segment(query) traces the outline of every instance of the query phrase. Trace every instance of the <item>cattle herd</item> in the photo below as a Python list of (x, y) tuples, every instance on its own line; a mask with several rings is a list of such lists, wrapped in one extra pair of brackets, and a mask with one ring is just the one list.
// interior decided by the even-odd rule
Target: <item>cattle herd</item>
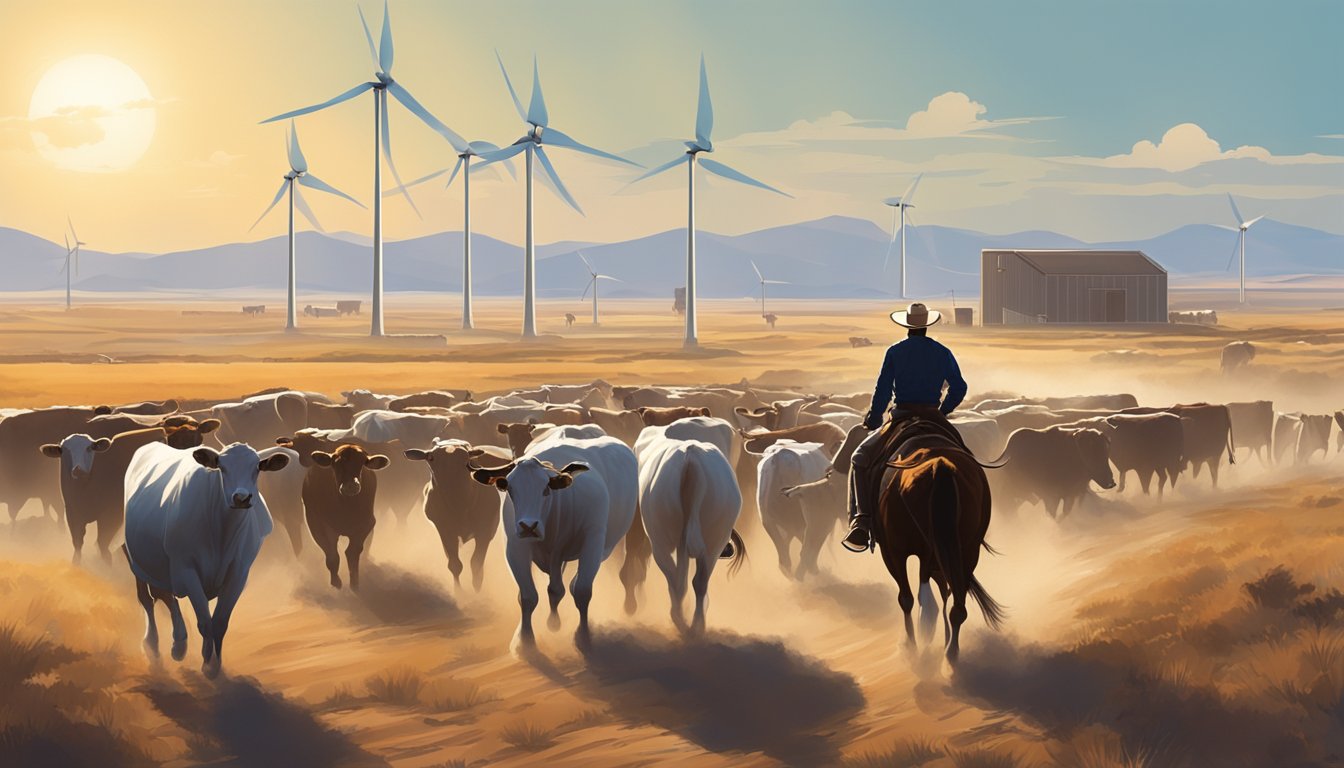
[[(586, 642), (594, 578), (604, 561), (621, 548), (626, 612), (634, 612), (650, 559), (666, 577), (675, 626), (686, 633), (704, 630), (707, 589), (718, 560), (729, 559), (729, 573), (741, 567), (747, 550), (738, 528), (759, 528), (774, 545), (781, 571), (799, 581), (818, 572), (818, 555), (845, 515), (849, 452), (860, 435), (870, 393), (824, 394), (736, 385), (696, 387), (615, 386), (600, 380), (580, 385), (548, 385), (485, 396), (451, 388), (398, 396), (357, 390), (342, 393), (344, 403), (313, 392), (276, 388), (223, 402), (171, 400), (112, 406), (0, 410), (0, 498), (13, 521), (30, 500), (67, 525), (78, 563), (89, 524), (97, 524), (97, 553), (107, 561), (125, 556), (136, 579), (137, 598), (147, 616), (146, 650), (158, 653), (154, 603), (165, 602), (172, 618), (174, 659), (186, 653), (187, 631), (177, 599), (186, 596), (195, 612), (206, 674), (218, 674), (229, 617), (273, 523), (283, 528), (295, 558), (309, 539), (321, 550), (334, 589), (360, 589), (360, 561), (379, 518), (401, 521), (421, 510), (438, 531), (449, 571), (460, 588), (462, 545), (471, 540), (471, 587), (481, 590), (490, 544), (502, 529), (505, 559), (518, 585), (521, 641), (533, 639), (531, 616), (539, 602), (533, 567), (545, 574), (552, 629), (567, 588), (580, 614), (577, 642)], [(1262, 463), (1307, 462), (1327, 449), (1333, 422), (1341, 428), (1336, 450), (1344, 450), (1344, 414), (1279, 413), (1270, 401), (1144, 407), (1131, 394), (1054, 398), (984, 397), (951, 417), (974, 455), (1007, 461), (988, 473), (996, 512), (1039, 502), (1052, 517), (1062, 517), (1088, 498), (1090, 485), (1123, 490), (1132, 471), (1145, 494), (1163, 492), (1188, 471), (1217, 485), (1221, 467), (1255, 454)], [(696, 603), (689, 621), (683, 612), (688, 580)], [(756, 514), (743, 515), (744, 499), (755, 501)], [(124, 528), (121, 554), (113, 551)]]

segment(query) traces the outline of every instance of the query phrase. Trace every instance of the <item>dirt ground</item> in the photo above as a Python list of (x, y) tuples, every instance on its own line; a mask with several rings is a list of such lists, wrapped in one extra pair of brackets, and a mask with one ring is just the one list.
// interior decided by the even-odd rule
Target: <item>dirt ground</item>
[[(359, 595), (329, 588), (318, 549), (309, 542), (296, 562), (282, 534), (270, 537), (232, 621), (224, 676), (212, 683), (199, 674), (199, 639), (192, 629), (187, 660), (150, 665), (139, 648), (144, 622), (124, 563), (71, 565), (65, 528), (30, 509), (0, 535), (0, 691), (0, 765), (484, 766), (1111, 766), (1320, 765), (1344, 760), (1344, 462), (1334, 453), (1305, 467), (1268, 467), (1249, 459), (1224, 472), (1219, 490), (1189, 477), (1161, 502), (1130, 489), (1102, 494), (1060, 523), (1033, 506), (993, 519), (988, 538), (1001, 555), (982, 559), (977, 576), (1010, 613), (1006, 630), (995, 635), (972, 607), (957, 669), (943, 662), (938, 641), (906, 653), (894, 586), (876, 557), (849, 555), (828, 543), (819, 578), (799, 585), (778, 574), (768, 540), (748, 537), (749, 563), (737, 577), (713, 576), (707, 637), (685, 642), (672, 631), (663, 579), (652, 570), (637, 615), (624, 615), (614, 567), (600, 572), (593, 604), (594, 642), (584, 655), (571, 642), (576, 616), (567, 602), (558, 633), (539, 627), (539, 648), (530, 655), (509, 650), (517, 618), (516, 592), (496, 538), (482, 592), (454, 588), (431, 524), (421, 515), (379, 522)], [(754, 384), (840, 392), (867, 390), (894, 331), (882, 304), (771, 301), (780, 324), (768, 329), (749, 301), (703, 303), (700, 351), (683, 351), (679, 320), (663, 302), (606, 301), (598, 329), (578, 302), (541, 302), (542, 340), (517, 342), (517, 301), (481, 301), (474, 333), (457, 332), (456, 301), (393, 299), (386, 324), (394, 339), (367, 339), (367, 316), (302, 321), (301, 334), (283, 334), (283, 311), (244, 318), (234, 302), (129, 303), (61, 309), (0, 303), (0, 407), (232, 396), (278, 384), (330, 394), (357, 387), (394, 392), (461, 386), (479, 393), (600, 378), (619, 384)], [(1038, 396), (1131, 391), (1143, 404), (1272, 399), (1279, 410), (1325, 413), (1344, 407), (1344, 317), (1338, 296), (1265, 296), (1246, 312), (1220, 312), (1221, 326), (1017, 329), (941, 326), (934, 334), (955, 350), (973, 394), (1006, 391)], [(1219, 349), (1232, 339), (1251, 339), (1260, 351), (1252, 366), (1230, 377), (1219, 374)], [(852, 348), (849, 337), (866, 336), (874, 346)]]

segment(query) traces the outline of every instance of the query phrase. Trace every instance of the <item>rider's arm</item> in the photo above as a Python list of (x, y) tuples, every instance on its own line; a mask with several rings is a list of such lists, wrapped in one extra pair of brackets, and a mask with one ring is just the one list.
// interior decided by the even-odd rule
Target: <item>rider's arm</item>
[(888, 349), (877, 381), (870, 409), (865, 418), (864, 425), (870, 429), (876, 429), (881, 426), (884, 414), (892, 399), (895, 373), (895, 362), (894, 347)]
[(967, 384), (963, 378), (956, 360), (952, 353), (948, 350), (947, 357), (948, 370), (945, 379), (948, 385), (948, 389), (940, 407), (941, 412), (945, 415), (951, 414), (963, 400), (967, 393)]

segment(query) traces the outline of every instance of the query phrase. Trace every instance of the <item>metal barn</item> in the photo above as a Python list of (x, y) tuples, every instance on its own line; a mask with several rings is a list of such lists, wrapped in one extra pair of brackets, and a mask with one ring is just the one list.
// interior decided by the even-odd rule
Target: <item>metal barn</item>
[(1074, 323), (1166, 323), (1168, 318), (1167, 271), (1140, 251), (982, 249), (982, 324)]

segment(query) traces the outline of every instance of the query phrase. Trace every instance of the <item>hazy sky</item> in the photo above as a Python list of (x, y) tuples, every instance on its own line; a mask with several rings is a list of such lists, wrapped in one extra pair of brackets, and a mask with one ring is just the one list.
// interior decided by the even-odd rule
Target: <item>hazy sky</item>
[[(693, 129), (698, 56), (705, 53), (714, 100), (716, 159), (792, 193), (793, 200), (718, 180), (702, 182), (698, 216), (703, 229), (732, 233), (840, 213), (891, 225), (882, 197), (900, 194), (918, 171), (927, 173), (916, 200), (916, 221), (997, 232), (1046, 228), (1088, 239), (1144, 237), (1190, 222), (1233, 223), (1224, 193), (1236, 195), (1244, 213), (1344, 232), (1344, 99), (1340, 99), (1344, 3), (1327, 0), (1281, 2), (878, 2), (442, 2), (393, 0), (394, 76), (445, 122), (468, 138), (507, 143), (522, 134), (493, 55), (498, 48), (524, 101), (531, 87), (531, 55), (537, 53), (552, 124), (580, 140), (651, 165), (674, 158)], [(67, 211), (93, 249), (155, 252), (278, 235), (286, 228), (282, 209), (248, 232), (286, 172), (282, 125), (257, 125), (267, 116), (328, 98), (371, 77), (372, 67), (352, 1), (23, 2), (0, 0), (0, 223), (59, 241)], [(580, 216), (538, 185), (537, 239), (613, 241), (685, 225), (685, 178), (677, 172), (626, 189), (637, 171), (556, 149), (554, 164), (588, 214)], [(367, 95), (297, 122), (312, 172), (369, 205), (372, 197), (372, 104)], [(33, 120), (34, 89), (58, 63), (88, 53), (116, 58), (140, 75), (152, 97), (98, 112), (68, 79), (54, 91), (75, 93), (60, 114)], [(423, 220), (398, 198), (384, 205), (386, 237), (400, 239), (461, 227), (461, 181), (445, 192), (438, 183), (416, 190)], [(475, 229), (514, 242), (521, 241), (522, 183), (483, 175), (472, 178)], [(404, 179), (452, 164), (449, 145), (394, 104), (391, 141)], [(126, 169), (93, 173), (59, 166), (38, 145), (117, 151), (131, 119), (153, 125), (147, 152)], [(370, 233), (370, 213), (333, 197), (307, 194), (326, 229)], [(362, 5), (376, 38), (383, 20), (380, 2)]]

